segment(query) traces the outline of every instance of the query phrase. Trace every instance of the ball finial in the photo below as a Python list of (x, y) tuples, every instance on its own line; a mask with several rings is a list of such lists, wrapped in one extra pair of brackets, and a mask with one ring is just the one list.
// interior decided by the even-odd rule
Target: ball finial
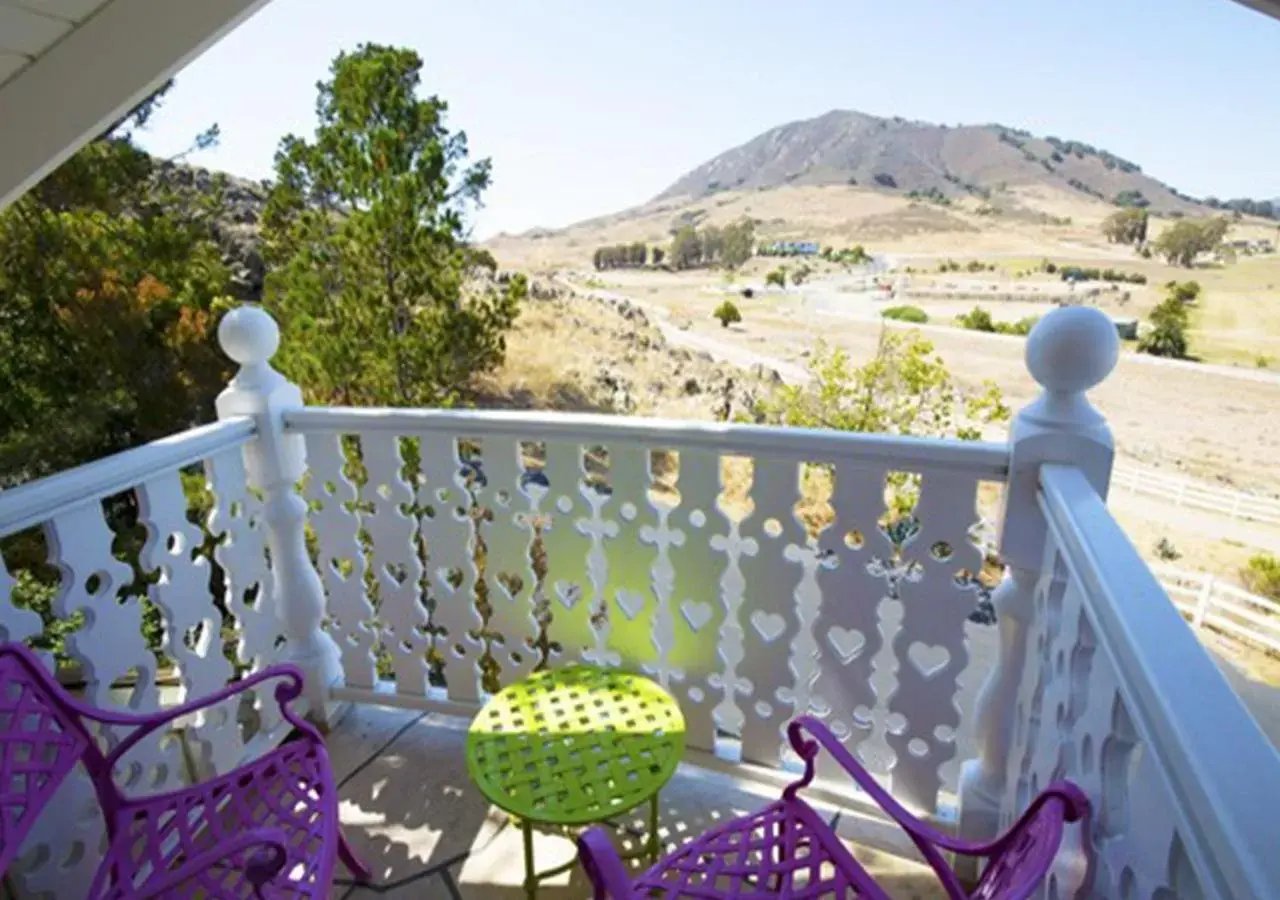
[(1114, 324), (1108, 316), (1095, 308), (1074, 306), (1058, 308), (1045, 315), (1032, 331), (1027, 340), (1025, 353), (1027, 366), (1032, 376), (1047, 392), (1072, 394), (1085, 392), (1103, 381), (1116, 365), (1119, 354), (1119, 338)]
[(269, 361), (279, 347), (279, 328), (268, 313), (256, 305), (244, 305), (230, 311), (222, 318), (218, 328), (218, 341), (223, 351), (233, 360), (244, 367)]

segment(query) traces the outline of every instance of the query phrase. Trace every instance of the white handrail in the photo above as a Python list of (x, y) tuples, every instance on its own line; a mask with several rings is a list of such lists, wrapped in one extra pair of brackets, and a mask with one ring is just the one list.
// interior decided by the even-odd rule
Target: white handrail
[(905, 471), (927, 471), (931, 469), (958, 471), (995, 481), (1004, 481), (1008, 471), (1009, 446), (1002, 444), (738, 424), (669, 420), (596, 414), (487, 411), (387, 408), (305, 408), (287, 411), (283, 414), (286, 428), (305, 433), (337, 433), (390, 431), (406, 434), (439, 432), (464, 438), (482, 438), (487, 435), (517, 435), (530, 442), (546, 440), (571, 441), (588, 445), (629, 444), (660, 448), (698, 448), (733, 454), (819, 462), (838, 460), (884, 465)]
[(153, 474), (187, 466), (235, 444), (247, 442), (256, 433), (253, 419), (245, 417), (204, 425), (16, 487), (0, 491), (0, 538), (48, 520), (64, 510), (98, 500), (138, 484)]
[(1044, 465), (1040, 474), (1040, 504), (1072, 578), (1081, 586), (1087, 608), (1118, 675), (1120, 688), (1147, 747), (1167, 779), (1178, 808), (1190, 853), (1207, 896), (1240, 897), (1280, 897), (1280, 856), (1274, 850), (1274, 814), (1280, 803), (1280, 756), (1250, 717), (1215, 664), (1186, 627), (1162, 588), (1082, 473), (1071, 466)]

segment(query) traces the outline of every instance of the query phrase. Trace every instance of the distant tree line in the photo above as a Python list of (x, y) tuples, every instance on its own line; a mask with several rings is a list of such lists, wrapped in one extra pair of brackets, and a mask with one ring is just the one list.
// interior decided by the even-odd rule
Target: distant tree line
[(1271, 219), (1280, 220), (1280, 201), (1257, 201), (1246, 198), (1239, 198), (1222, 201), (1215, 197), (1211, 196), (1206, 198), (1201, 202), (1210, 208), (1218, 210), (1224, 210)]
[[(642, 241), (633, 243), (598, 247), (593, 254), (593, 265), (596, 270), (643, 267), (648, 264), (651, 256), (649, 248)], [(654, 265), (662, 264), (663, 252), (660, 248), (653, 248), (652, 255)]]
[(674, 233), (668, 256), (672, 267), (682, 269), (719, 265), (729, 269), (736, 269), (748, 261), (753, 255), (755, 243), (755, 222), (748, 218), (723, 227), (705, 226), (700, 229), (691, 224), (683, 225)]
[(1103, 269), (1095, 267), (1065, 266), (1056, 267), (1062, 281), (1104, 281), (1114, 283), (1129, 283), (1141, 285), (1146, 284), (1148, 280), (1146, 275), (1139, 273), (1129, 273), (1109, 268)]

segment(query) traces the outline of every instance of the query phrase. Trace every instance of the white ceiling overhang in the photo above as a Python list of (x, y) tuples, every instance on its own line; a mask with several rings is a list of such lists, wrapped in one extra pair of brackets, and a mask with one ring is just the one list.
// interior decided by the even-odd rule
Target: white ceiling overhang
[(0, 0), (0, 205), (2, 209), (217, 40), (266, 4), (270, 0)]

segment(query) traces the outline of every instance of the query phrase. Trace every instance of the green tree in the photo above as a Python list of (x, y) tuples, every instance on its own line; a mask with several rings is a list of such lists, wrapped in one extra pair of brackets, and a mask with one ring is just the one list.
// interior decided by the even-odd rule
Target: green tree
[(214, 398), (230, 376), (230, 365), (217, 348), (213, 333), (230, 284), (212, 233), (218, 195), (176, 194), (159, 175), (162, 164), (137, 147), (133, 136), (161, 103), (167, 85), (78, 152), (0, 214), (0, 438), (0, 488), (89, 461), (212, 419)]
[(635, 242), (629, 246), (628, 258), (630, 265), (637, 267), (642, 267), (646, 264), (648, 251), (647, 246), (642, 242)]
[(989, 312), (979, 306), (974, 308), (968, 313), (956, 318), (957, 323), (963, 328), (970, 330), (992, 333), (996, 332), (996, 326)]
[(723, 243), (721, 261), (724, 266), (730, 269), (735, 269), (743, 265), (751, 259), (753, 252), (755, 240), (754, 223), (750, 218), (744, 218), (739, 221), (724, 228), (722, 233)]
[(1192, 267), (1199, 256), (1213, 252), (1221, 243), (1229, 228), (1229, 222), (1224, 216), (1200, 220), (1182, 220), (1175, 223), (1163, 232), (1154, 242), (1155, 251), (1166, 259), (1169, 264)]
[(1270, 554), (1257, 554), (1249, 559), (1247, 564), (1241, 570), (1242, 581), (1248, 590), (1273, 600), (1280, 600), (1280, 559)]
[(787, 272), (786, 268), (781, 266), (770, 271), (766, 274), (765, 281), (766, 286), (776, 286), (784, 289), (786, 286)]
[(1132, 208), (1118, 211), (1107, 217), (1102, 224), (1102, 232), (1109, 242), (1133, 245), (1142, 245), (1146, 239), (1149, 221), (1149, 213), (1144, 209)]
[(701, 261), (705, 264), (711, 264), (721, 261), (723, 257), (725, 244), (725, 235), (723, 230), (715, 226), (708, 225), (700, 231), (702, 256)]
[(349, 404), (441, 405), (456, 402), (473, 375), (499, 365), (505, 353), (505, 335), (515, 319), (527, 285), (521, 276), (497, 287), (481, 276), (483, 256), (466, 242), (465, 215), (490, 182), (489, 160), (469, 164), (466, 136), (445, 127), (446, 104), (437, 97), (418, 98), (422, 61), (415, 51), (368, 44), (334, 58), (329, 79), (318, 84), (318, 125), (312, 141), (292, 135), (283, 138), (276, 157), (276, 179), (263, 220), (267, 257), (274, 268), (266, 282), (266, 304), (278, 317), (285, 335), (278, 358), (281, 368), (302, 384), (314, 401)]
[(738, 308), (732, 301), (724, 300), (716, 308), (711, 315), (720, 321), (722, 327), (727, 328), (730, 324), (734, 324), (742, 321), (742, 316)]
[(1170, 291), (1172, 296), (1177, 298), (1180, 302), (1187, 303), (1191, 303), (1197, 300), (1201, 294), (1202, 290), (1202, 286), (1197, 282), (1193, 280), (1186, 282), (1182, 282), (1170, 281), (1164, 286)]
[(1139, 339), (1138, 350), (1152, 355), (1175, 358), (1186, 358), (1188, 347), (1186, 332), (1188, 324), (1188, 314), (1184, 302), (1172, 293), (1154, 308), (1149, 317), (1151, 327)]
[(674, 234), (669, 252), (670, 259), (675, 268), (680, 269), (691, 268), (701, 264), (704, 257), (702, 239), (695, 227), (691, 225), (684, 225)]
[(792, 427), (829, 428), (843, 431), (979, 439), (985, 426), (1008, 419), (1010, 413), (997, 386), (987, 381), (978, 392), (963, 391), (929, 341), (914, 330), (901, 332), (882, 331), (875, 356), (863, 366), (853, 365), (846, 351), (819, 344), (810, 359), (810, 380), (802, 385), (782, 385), (763, 407), (767, 420)]
[(662, 266), (666, 254), (663, 248), (655, 246), (651, 250), (651, 258), (653, 266)]

